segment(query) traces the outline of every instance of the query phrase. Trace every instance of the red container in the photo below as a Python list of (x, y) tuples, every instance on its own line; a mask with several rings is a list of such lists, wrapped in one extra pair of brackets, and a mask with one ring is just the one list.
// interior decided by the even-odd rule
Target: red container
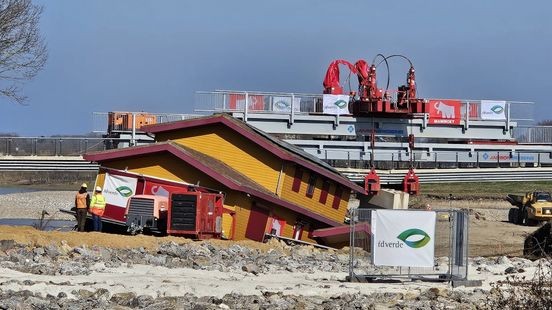
[(222, 231), (223, 195), (219, 194), (199, 192), (175, 193), (170, 194), (167, 218), (167, 233), (170, 235), (180, 235), (191, 236), (198, 239), (220, 238)]

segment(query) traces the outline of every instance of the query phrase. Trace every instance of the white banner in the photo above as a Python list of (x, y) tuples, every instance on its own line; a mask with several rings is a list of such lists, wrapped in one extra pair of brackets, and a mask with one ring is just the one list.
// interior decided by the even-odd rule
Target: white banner
[(372, 213), (373, 255), (373, 263), (377, 266), (434, 267), (434, 258), (436, 213), (432, 211), (408, 211), (386, 210), (377, 210)]
[(106, 173), (105, 180), (102, 193), (105, 199), (108, 204), (120, 207), (126, 208), (126, 204), (129, 197), (135, 194), (137, 184), (137, 180), (136, 178), (114, 175)]
[[(273, 103), (273, 111), (276, 112), (291, 112), (291, 101), (292, 97), (272, 97)], [(300, 110), (300, 104), (301, 98), (297, 98), (295, 96), (293, 101), (294, 103), (293, 109), (294, 107), (294, 112), (299, 112)]]
[(348, 107), (349, 101), (349, 95), (339, 95), (323, 94), (323, 113), (326, 114), (339, 115), (346, 114), (350, 114)]
[(506, 101), (481, 100), (481, 119), (488, 120), (506, 120), (505, 108), (506, 110)]

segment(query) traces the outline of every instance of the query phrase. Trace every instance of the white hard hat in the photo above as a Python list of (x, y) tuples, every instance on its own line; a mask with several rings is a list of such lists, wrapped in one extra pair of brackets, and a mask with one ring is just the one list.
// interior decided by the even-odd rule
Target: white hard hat
[(83, 188), (87, 188), (87, 184), (86, 183), (82, 183), (81, 187)]
[(100, 192), (102, 191), (102, 188), (99, 186), (98, 185), (95, 189), (95, 191)]

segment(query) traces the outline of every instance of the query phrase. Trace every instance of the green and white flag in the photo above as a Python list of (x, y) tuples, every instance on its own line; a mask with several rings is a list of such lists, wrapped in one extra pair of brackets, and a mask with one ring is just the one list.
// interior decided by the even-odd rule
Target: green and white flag
[(481, 119), (486, 120), (506, 120), (506, 102), (504, 101), (485, 100), (481, 100)]
[(435, 233), (436, 213), (432, 211), (379, 210), (372, 212), (371, 225), (373, 237), (372, 252), (374, 265), (379, 266), (427, 267), (434, 267)]
[(114, 206), (126, 208), (126, 205), (129, 197), (135, 194), (137, 183), (137, 179), (135, 178), (116, 175), (106, 173), (104, 185), (102, 193), (107, 203)]
[[(275, 96), (272, 98), (273, 104), (273, 111), (276, 112), (290, 113), (292, 108), (292, 97), (287, 97)], [(293, 108), (294, 112), (300, 112), (300, 104), (301, 98), (294, 97), (293, 104)]]
[(323, 94), (323, 114), (339, 115), (346, 114), (350, 114), (348, 107), (349, 103), (349, 95), (339, 95)]

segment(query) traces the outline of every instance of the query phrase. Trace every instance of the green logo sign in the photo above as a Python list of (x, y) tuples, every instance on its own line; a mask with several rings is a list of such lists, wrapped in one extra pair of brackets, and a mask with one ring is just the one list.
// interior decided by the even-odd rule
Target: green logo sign
[(126, 186), (121, 186), (115, 189), (121, 196), (125, 197), (129, 197), (133, 195), (132, 189)]
[(280, 109), (285, 109), (289, 108), (290, 104), (288, 102), (281, 100), (282, 101), (277, 101), (275, 104), (276, 107)]
[[(413, 228), (415, 229), (410, 229), (406, 230), (397, 236), (398, 240), (399, 239), (412, 248), (420, 248), (424, 246), (430, 241), (430, 237), (429, 236), (425, 231), (418, 229)], [(423, 238), (419, 240), (415, 241), (408, 241), (407, 239), (413, 236), (422, 236)]]
[(504, 110), (504, 108), (500, 105), (496, 105), (492, 107), (491, 110), (493, 112), (496, 114), (501, 114)]
[(343, 107), (347, 106), (348, 103), (345, 101), (343, 100), (339, 100), (334, 103), (337, 107), (341, 108), (345, 108)]

